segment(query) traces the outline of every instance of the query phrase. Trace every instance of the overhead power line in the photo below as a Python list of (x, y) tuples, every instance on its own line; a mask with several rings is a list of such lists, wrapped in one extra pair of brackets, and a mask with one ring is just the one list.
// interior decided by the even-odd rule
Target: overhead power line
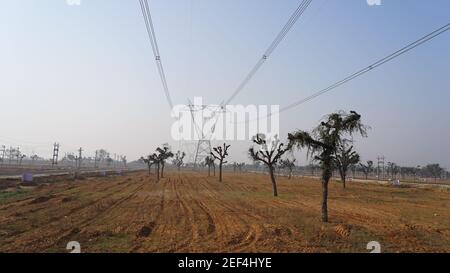
[(292, 15), (289, 20), (274, 40), (261, 58), (244, 79), (232, 95), (226, 102), (225, 105), (228, 105), (246, 86), (255, 75), (258, 71), (271, 55), (286, 36), (304, 12), (308, 7), (313, 0), (303, 0), (300, 4), (296, 10)]
[(376, 68), (408, 52), (421, 45), (442, 34), (450, 29), (450, 23), (449, 23), (413, 42), (391, 54), (358, 71), (341, 80), (334, 83), (326, 88), (314, 93), (306, 98), (300, 100), (280, 109), (280, 113), (296, 107), (312, 100), (339, 87), (344, 84), (371, 71)]
[(173, 110), (173, 104), (168, 86), (164, 68), (162, 63), (161, 56), (158, 45), (156, 37), (153, 23), (149, 6), (147, 0), (139, 0), (142, 13), (145, 23), (147, 31), (150, 41), (158, 70), (161, 79), (162, 85), (169, 105)]
[[(300, 105), (310, 101), (335, 89), (354, 79), (363, 75), (386, 63), (387, 63), (400, 56), (429, 41), (438, 36), (444, 33), (450, 29), (450, 23), (449, 23), (441, 27), (426, 35), (389, 55), (358, 71), (341, 80), (336, 82), (328, 87), (316, 92), (309, 96), (293, 103), (280, 109), (279, 113), (287, 111)], [(253, 120), (248, 120), (245, 122), (254, 122), (263, 118), (258, 118)], [(264, 119), (273, 116), (272, 112)]]

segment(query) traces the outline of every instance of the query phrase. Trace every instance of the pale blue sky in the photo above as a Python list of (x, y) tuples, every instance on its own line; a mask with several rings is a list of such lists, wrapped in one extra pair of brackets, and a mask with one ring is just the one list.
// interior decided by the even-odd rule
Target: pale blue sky
[[(100, 147), (135, 158), (151, 151), (158, 145), (170, 139), (170, 117), (151, 51), (137, 0), (82, 0), (81, 6), (68, 6), (65, 0), (1, 0), (0, 19), (0, 125), (0, 145), (22, 145), (27, 154), (33, 150), (48, 157), (53, 141), (61, 142), (63, 151), (71, 152), (81, 145), (90, 153)], [(450, 21), (450, 0), (382, 0), (383, 6), (368, 6), (365, 0), (314, 0), (304, 15), (264, 66), (234, 103), (245, 104), (277, 104), (285, 106), (331, 84)], [(364, 160), (373, 159), (378, 155), (385, 155), (388, 160), (407, 165), (438, 162), (450, 169), (450, 76), (450, 31), (390, 63), (327, 94), (282, 115), (281, 127), (283, 135), (295, 129), (311, 129), (324, 114), (337, 110), (357, 110), (372, 128), (369, 138), (358, 141), (357, 146)], [(207, 103), (219, 103), (227, 98), (262, 54), (297, 6), (300, 0), (149, 0), (170, 90), (175, 104), (184, 103), (194, 96), (203, 96)], [(235, 144), (232, 160), (245, 160), (248, 143)]]

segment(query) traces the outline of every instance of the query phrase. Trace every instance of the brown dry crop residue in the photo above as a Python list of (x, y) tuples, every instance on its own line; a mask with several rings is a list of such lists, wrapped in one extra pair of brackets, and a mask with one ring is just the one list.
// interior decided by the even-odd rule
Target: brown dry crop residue
[(105, 177), (40, 185), (24, 193), (7, 195), (7, 199), (0, 199), (0, 252), (66, 252), (66, 244), (71, 241), (79, 241), (84, 252), (369, 252), (366, 248), (368, 241), (379, 241), (384, 252), (450, 252), (450, 191), (438, 189), (399, 188), (374, 184), (350, 183), (345, 191), (337, 182), (330, 183), (329, 209), (330, 223), (324, 224), (320, 222), (320, 207), (321, 187), (319, 181), (308, 178), (278, 178), (280, 197), (272, 197), (271, 185), (267, 176), (256, 174), (241, 174), (225, 173), (223, 184), (203, 173), (169, 173), (157, 184), (154, 178), (143, 172), (111, 177)]

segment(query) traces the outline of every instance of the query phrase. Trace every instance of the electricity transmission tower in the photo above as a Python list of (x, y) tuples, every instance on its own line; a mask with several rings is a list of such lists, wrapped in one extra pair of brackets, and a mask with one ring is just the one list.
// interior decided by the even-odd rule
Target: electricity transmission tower
[(58, 161), (59, 151), (60, 146), (59, 143), (54, 143), (53, 148), (52, 167), (53, 165), (53, 167), (57, 165), (58, 165)]
[(94, 164), (94, 168), (98, 168), (98, 163), (99, 159), (98, 158), (99, 152), (97, 149), (95, 152)]
[(6, 154), (6, 146), (4, 145), (0, 146), (2, 147), (0, 151), (0, 160), (1, 158), (0, 162), (2, 166), (4, 163), (5, 158)]
[(77, 159), (78, 166), (78, 169), (80, 169), (82, 164), (82, 155), (83, 149), (80, 147), (78, 151), (79, 153), (78, 158), (77, 156), (78, 161)]
[[(215, 131), (216, 125), (218, 121), (221, 114), (225, 111), (223, 106), (211, 105), (199, 105), (190, 103), (188, 106), (192, 119), (194, 127), (194, 131), (196, 132), (197, 142), (194, 159), (194, 167), (196, 168), (204, 161), (206, 157), (211, 155), (212, 150), (211, 143), (211, 139)], [(207, 124), (212, 126), (211, 127), (206, 127)]]
[[(385, 172), (385, 157), (383, 156), (378, 156), (377, 159), (377, 170), (378, 180), (380, 180), (380, 174), (382, 174), (384, 180)], [(380, 164), (382, 167), (382, 169), (380, 169)]]

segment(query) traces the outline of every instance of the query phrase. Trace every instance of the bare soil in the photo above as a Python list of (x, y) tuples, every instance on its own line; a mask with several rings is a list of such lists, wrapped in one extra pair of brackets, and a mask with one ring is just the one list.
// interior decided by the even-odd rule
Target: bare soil
[(158, 183), (150, 176), (144, 172), (112, 177), (93, 177), (82, 180), (69, 180), (58, 183), (44, 184), (24, 189), (20, 187), (0, 192), (0, 252), (65, 252), (68, 241), (79, 241), (83, 252), (369, 252), (366, 248), (368, 241), (379, 241), (383, 252), (450, 252), (450, 191), (446, 189), (428, 189), (409, 187), (398, 187), (349, 182), (346, 190), (337, 182), (331, 182), (329, 204), (330, 223), (324, 224), (320, 222), (320, 208), (321, 186), (317, 180), (309, 178), (279, 178), (279, 198), (273, 197), (268, 176), (258, 174), (239, 174), (225, 173), (223, 184), (204, 173), (170, 173)]

